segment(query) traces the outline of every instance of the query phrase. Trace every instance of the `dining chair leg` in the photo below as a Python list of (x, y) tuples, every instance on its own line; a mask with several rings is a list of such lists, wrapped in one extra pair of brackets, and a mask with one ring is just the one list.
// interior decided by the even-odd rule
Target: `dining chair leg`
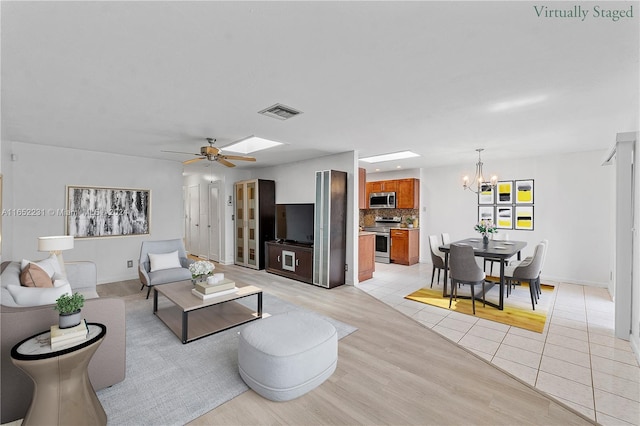
[(440, 281), (440, 276), (441, 270), (442, 269), (438, 268), (437, 283), (441, 282)]
[(431, 286), (430, 284), (431, 289), (433, 286), (433, 282), (435, 274), (436, 267), (434, 266), (433, 265), (432, 273)]
[(455, 286), (455, 282), (452, 278), (451, 283), (450, 298), (449, 307), (450, 308), (451, 308), (452, 300), (453, 300), (454, 292), (456, 293), (456, 301), (457, 299), (457, 287)]
[(535, 287), (534, 280), (530, 280), (529, 283), (529, 285), (531, 300), (533, 310), (535, 310), (535, 301), (536, 297), (534, 294), (535, 290), (534, 285)]
[(476, 284), (472, 283), (470, 284), (469, 284), (471, 288), (471, 293), (472, 305), (473, 315), (475, 315), (475, 296), (474, 291), (475, 285)]

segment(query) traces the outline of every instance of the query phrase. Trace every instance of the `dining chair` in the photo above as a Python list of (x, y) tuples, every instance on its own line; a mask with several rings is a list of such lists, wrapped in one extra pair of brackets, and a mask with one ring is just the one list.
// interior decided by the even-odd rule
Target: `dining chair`
[(443, 245), (447, 245), (451, 243), (450, 235), (447, 233), (442, 233), (441, 236), (442, 243)]
[[(517, 266), (526, 262), (531, 262), (533, 256), (527, 256), (525, 259), (517, 261), (511, 262), (508, 264), (513, 267), (510, 269), (513, 270)], [(539, 243), (545, 245), (544, 255), (542, 261), (541, 270), (543, 269), (548, 249), (549, 239), (544, 239)], [(536, 289), (536, 296), (538, 300), (541, 293), (541, 289), (540, 278), (538, 277), (535, 287)], [(513, 286), (515, 288), (515, 282), (514, 282), (506, 286), (507, 293), (507, 297), (508, 297)]]
[(542, 268), (543, 260), (545, 255), (546, 247), (545, 243), (539, 243), (536, 247), (532, 256), (527, 258), (517, 265), (510, 265), (506, 267), (504, 274), (508, 289), (514, 281), (522, 282), (524, 281), (528, 282), (533, 311), (538, 299), (539, 278)]
[(433, 282), (435, 274), (436, 268), (438, 271), (438, 276), (437, 283), (440, 279), (440, 273), (445, 267), (445, 263), (444, 259), (445, 255), (439, 248), (440, 243), (437, 235), (430, 235), (429, 238), (431, 257), (433, 267), (432, 271), (431, 288), (433, 287)]
[(450, 309), (454, 295), (457, 301), (457, 292), (458, 286), (455, 284), (468, 284), (471, 290), (471, 294), (473, 314), (475, 315), (475, 285), (482, 284), (483, 306), (486, 306), (484, 298), (485, 288), (485, 281), (486, 275), (482, 269), (476, 263), (473, 247), (468, 245), (456, 244), (450, 245), (449, 265), (451, 281), (450, 301), (449, 306)]

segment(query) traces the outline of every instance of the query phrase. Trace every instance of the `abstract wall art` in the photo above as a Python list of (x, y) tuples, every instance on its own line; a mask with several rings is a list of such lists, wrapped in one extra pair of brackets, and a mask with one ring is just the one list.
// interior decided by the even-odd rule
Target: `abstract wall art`
[(534, 206), (527, 206), (515, 205), (515, 229), (520, 230), (534, 230)]
[(515, 180), (515, 203), (520, 204), (534, 204), (534, 180)]
[(145, 235), (150, 234), (150, 190), (140, 189), (76, 186), (66, 186), (66, 193), (66, 234), (79, 238), (88, 238)]

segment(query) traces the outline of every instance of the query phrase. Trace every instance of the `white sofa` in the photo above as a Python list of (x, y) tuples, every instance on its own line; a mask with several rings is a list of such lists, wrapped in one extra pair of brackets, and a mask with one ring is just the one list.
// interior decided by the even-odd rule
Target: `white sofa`
[[(4, 262), (1, 267), (0, 284), (0, 338), (1, 342), (0, 401), (0, 423), (4, 424), (24, 417), (31, 401), (33, 390), (33, 381), (11, 362), (10, 353), (12, 347), (24, 339), (46, 330), (58, 321), (58, 312), (54, 310), (53, 304), (28, 307), (18, 305), (7, 288), (8, 285), (20, 285), (20, 262)], [(107, 334), (104, 340), (92, 358), (88, 369), (91, 382), (95, 390), (103, 389), (124, 380), (126, 364), (125, 351), (126, 346), (125, 317), (125, 307), (123, 299), (111, 298), (99, 298), (96, 290), (97, 280), (97, 272), (95, 262), (73, 262), (65, 264), (68, 279), (73, 292), (81, 292), (86, 299), (81, 315), (89, 322), (103, 323), (107, 328)]]

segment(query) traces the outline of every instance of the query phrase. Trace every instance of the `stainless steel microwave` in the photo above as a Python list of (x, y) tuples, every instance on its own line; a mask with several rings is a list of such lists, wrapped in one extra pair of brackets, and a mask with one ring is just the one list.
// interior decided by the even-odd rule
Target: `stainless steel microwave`
[(396, 192), (383, 192), (381, 193), (371, 193), (369, 197), (369, 208), (396, 208)]

